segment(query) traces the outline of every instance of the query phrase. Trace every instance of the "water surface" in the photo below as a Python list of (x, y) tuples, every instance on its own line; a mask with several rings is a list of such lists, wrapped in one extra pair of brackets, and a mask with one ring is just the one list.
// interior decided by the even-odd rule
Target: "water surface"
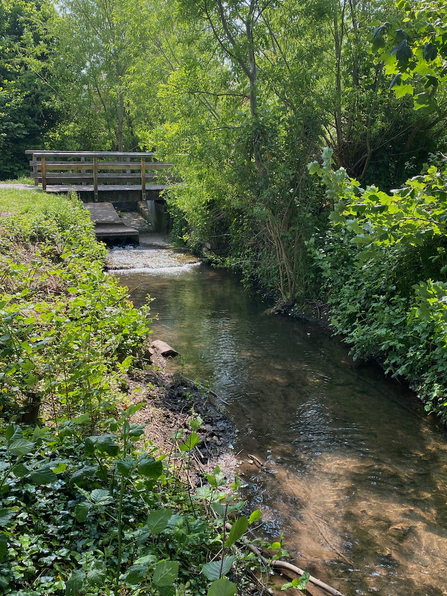
[[(447, 594), (447, 435), (424, 417), (419, 404), (411, 393), (394, 381), (385, 379), (378, 367), (353, 363), (345, 346), (315, 326), (266, 314), (267, 304), (245, 292), (238, 280), (226, 272), (202, 266), (169, 272), (127, 273), (121, 277), (136, 305), (143, 304), (148, 294), (153, 297), (152, 312), (160, 315), (153, 323), (154, 337), (165, 340), (182, 354), (185, 374), (213, 384), (214, 390), (228, 402), (227, 411), (239, 430), (240, 469), (251, 508), (262, 508), (264, 533), (269, 539), (276, 539), (283, 531), (285, 544), (298, 565), (350, 596), (375, 593), (385, 596), (439, 596)], [(249, 461), (248, 453), (255, 455), (266, 464), (260, 469)]]

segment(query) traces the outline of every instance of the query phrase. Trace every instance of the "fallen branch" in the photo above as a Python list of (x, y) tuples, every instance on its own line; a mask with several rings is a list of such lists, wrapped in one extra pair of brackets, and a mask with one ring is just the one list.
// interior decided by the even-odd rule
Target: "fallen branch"
[(260, 468), (261, 467), (264, 465), (262, 461), (259, 458), (252, 454), (248, 453), (249, 458), (250, 458), (259, 464)]
[[(281, 569), (285, 569), (292, 572), (297, 575), (302, 576), (305, 572), (305, 571), (290, 563), (283, 561), (269, 561), (262, 555), (260, 550), (252, 544), (251, 544), (247, 538), (243, 536), (241, 539), (249, 550), (251, 550), (261, 561), (266, 567), (271, 567)], [(309, 581), (313, 584), (321, 588), (333, 596), (344, 596), (341, 592), (318, 579), (310, 575)], [(225, 527), (230, 531), (232, 526), (228, 522)]]

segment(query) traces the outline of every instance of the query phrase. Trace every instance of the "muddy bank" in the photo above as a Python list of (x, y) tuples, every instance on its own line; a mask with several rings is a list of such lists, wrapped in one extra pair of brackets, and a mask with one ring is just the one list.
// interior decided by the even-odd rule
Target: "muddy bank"
[(189, 478), (196, 487), (206, 482), (206, 474), (211, 473), (218, 464), (228, 483), (234, 481), (234, 471), (237, 463), (233, 448), (236, 433), (234, 425), (226, 416), (217, 397), (203, 387), (177, 374), (164, 373), (164, 358), (156, 357), (154, 365), (146, 370), (133, 370), (128, 376), (128, 393), (132, 402), (144, 402), (144, 407), (133, 416), (132, 422), (139, 424), (147, 423), (145, 431), (146, 436), (160, 452), (169, 453), (176, 446), (172, 436), (179, 431), (184, 431), (184, 439), (190, 431), (189, 418), (200, 416), (203, 422), (197, 433), (201, 441), (193, 451), (193, 462), (194, 472)]

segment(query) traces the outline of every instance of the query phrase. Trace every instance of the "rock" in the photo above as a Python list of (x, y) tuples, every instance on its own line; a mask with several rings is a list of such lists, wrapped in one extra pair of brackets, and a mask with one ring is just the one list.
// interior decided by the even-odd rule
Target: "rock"
[(151, 343), (152, 347), (158, 351), (161, 355), (165, 357), (169, 356), (174, 357), (178, 355), (178, 352), (176, 351), (165, 342), (160, 340), (157, 340)]

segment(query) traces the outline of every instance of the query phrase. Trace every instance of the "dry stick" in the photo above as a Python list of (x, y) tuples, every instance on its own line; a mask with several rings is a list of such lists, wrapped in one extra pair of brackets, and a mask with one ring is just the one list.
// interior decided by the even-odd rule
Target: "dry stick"
[(247, 452), (248, 456), (249, 457), (259, 464), (260, 468), (261, 467), (264, 465), (260, 459), (254, 455)]
[[(255, 555), (259, 557), (262, 563), (267, 567), (269, 566), (279, 568), (286, 569), (301, 576), (306, 572), (294, 565), (284, 561), (273, 561), (269, 562), (261, 553), (259, 549), (249, 542), (247, 538), (243, 536), (241, 539), (244, 543)], [(315, 585), (325, 590), (333, 596), (344, 596), (341, 592), (318, 579), (310, 575), (309, 581)], [(231, 531), (231, 524), (226, 523), (226, 528)]]

